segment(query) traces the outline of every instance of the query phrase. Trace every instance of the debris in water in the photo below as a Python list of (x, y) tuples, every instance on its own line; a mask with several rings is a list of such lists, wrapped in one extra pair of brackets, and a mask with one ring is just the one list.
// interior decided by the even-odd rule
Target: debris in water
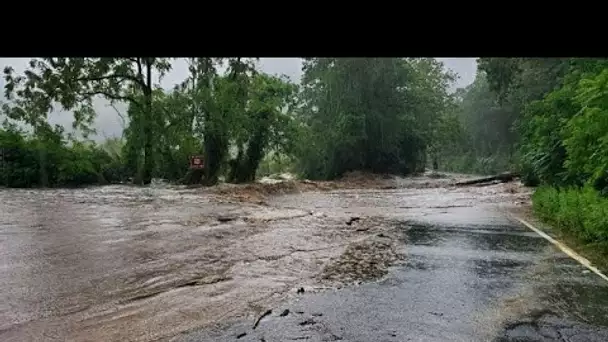
[(240, 339), (246, 336), (248, 334), (245, 332), (242, 333), (236, 336), (237, 339)]
[(349, 219), (350, 220), (345, 223), (350, 226), (353, 223), (360, 220), (360, 217), (352, 217)]
[(448, 177), (444, 174), (436, 172), (432, 172), (425, 175), (429, 178), (435, 179), (442, 178), (446, 178)]
[(378, 279), (384, 276), (388, 271), (388, 267), (395, 262), (402, 258), (402, 254), (396, 249), (396, 242), (388, 239), (379, 239), (374, 237), (353, 243), (349, 244), (340, 256), (331, 260), (319, 275), (321, 281), (328, 281), (339, 286), (342, 283), (356, 283), (357, 281)]
[(290, 313), (289, 309), (285, 309), (279, 316), (281, 317), (285, 317), (286, 316)]
[(253, 329), (256, 329), (262, 319), (267, 316), (271, 314), (272, 314), (272, 310), (270, 309), (266, 311), (265, 311), (256, 321), (253, 326)]
[(317, 323), (311, 318), (310, 318), (304, 321), (299, 323), (300, 326), (313, 325)]
[(520, 177), (519, 173), (513, 172), (506, 172), (493, 176), (458, 182), (453, 185), (457, 186), (478, 185), (482, 186), (491, 184), (495, 182), (500, 183), (510, 182)]
[(323, 316), (323, 314), (321, 313), (312, 313), (312, 316), (319, 317)]
[(220, 222), (228, 222), (236, 220), (238, 218), (235, 216), (218, 216), (217, 219)]

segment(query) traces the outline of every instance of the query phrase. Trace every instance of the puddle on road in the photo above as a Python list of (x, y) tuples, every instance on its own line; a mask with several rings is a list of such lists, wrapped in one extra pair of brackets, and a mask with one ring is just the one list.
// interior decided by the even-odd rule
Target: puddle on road
[[(397, 189), (340, 190), (321, 192), (309, 192), (264, 198), (266, 205), (245, 202), (231, 203), (208, 191), (178, 187), (143, 188), (124, 186), (114, 186), (64, 190), (0, 190), (0, 298), (0, 339), (4, 341), (102, 341), (146, 341), (167, 338), (187, 330), (239, 318), (252, 318), (295, 293), (295, 288), (321, 289), (327, 286), (323, 278), (332, 285), (381, 277), (401, 252), (394, 244), (402, 242), (394, 221), (453, 210), (449, 206), (459, 206), (461, 210), (477, 203), (493, 203), (502, 186), (455, 189), (431, 187), (432, 181), (400, 180)], [(346, 224), (353, 217), (360, 217), (358, 221)], [(415, 182), (427, 185), (420, 190)]]
[(460, 245), (468, 247), (473, 245), (475, 249), (493, 251), (534, 252), (538, 252), (546, 247), (546, 241), (536, 234), (523, 230), (518, 230), (511, 226), (498, 225), (494, 226), (490, 224), (484, 225), (480, 227), (470, 226), (452, 226), (412, 223), (405, 222), (404, 227), (407, 243), (418, 246), (443, 246), (456, 247)]

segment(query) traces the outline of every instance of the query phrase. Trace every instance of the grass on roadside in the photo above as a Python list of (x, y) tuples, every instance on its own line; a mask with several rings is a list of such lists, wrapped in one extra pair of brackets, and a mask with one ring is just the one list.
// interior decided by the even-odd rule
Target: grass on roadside
[(532, 197), (534, 213), (538, 218), (552, 226), (560, 238), (604, 270), (608, 269), (608, 199), (601, 196), (597, 191), (590, 187), (561, 189), (549, 187), (542, 187), (537, 189)]

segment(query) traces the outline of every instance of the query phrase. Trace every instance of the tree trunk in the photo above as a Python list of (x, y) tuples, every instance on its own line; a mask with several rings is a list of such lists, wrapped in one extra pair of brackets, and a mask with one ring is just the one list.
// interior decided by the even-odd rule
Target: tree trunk
[(510, 172), (506, 172), (493, 176), (485, 177), (466, 181), (458, 182), (453, 185), (460, 186), (475, 185), (479, 184), (488, 185), (487, 183), (498, 181), (496, 182), (508, 182), (512, 181), (516, 178), (520, 177), (520, 173)]
[[(204, 160), (205, 166), (205, 168), (201, 169), (189, 169), (186, 174), (181, 180), (180, 183), (187, 185), (189, 185), (202, 184), (203, 180), (204, 175), (205, 176), (207, 165), (208, 164), (207, 160)], [(204, 146), (202, 148), (204, 151)]]
[(206, 157), (205, 173), (204, 171), (205, 176), (203, 181), (204, 185), (210, 186), (218, 183), (218, 178), (221, 165), (224, 157), (222, 137), (216, 134), (210, 132), (210, 133), (204, 135), (205, 145), (205, 159)]
[(49, 185), (47, 166), (48, 166), (47, 159), (47, 152), (42, 143), (39, 140), (38, 144), (39, 160), (39, 172), (40, 186), (44, 188), (48, 187)]
[(231, 183), (233, 182), (237, 182), (237, 180), (241, 171), (240, 171), (244, 162), (244, 154), (243, 149), (244, 149), (243, 145), (238, 147), (238, 152), (236, 158), (229, 161), (229, 172), (226, 181)]
[(152, 122), (152, 68), (153, 58), (145, 58), (146, 72), (146, 84), (143, 88), (144, 100), (145, 101), (143, 111), (143, 119), (141, 123), (143, 134), (142, 133), (143, 143), (143, 163), (139, 163), (138, 166), (139, 170), (137, 183), (144, 185), (150, 184), (152, 179), (152, 172), (154, 165), (152, 135), (152, 130), (151, 128)]
[(239, 183), (253, 182), (260, 162), (264, 156), (264, 148), (267, 144), (268, 128), (264, 120), (258, 128), (257, 131), (250, 140), (242, 162), (239, 158), (236, 167), (237, 172), (235, 173), (234, 182)]
[(152, 68), (153, 58), (147, 58), (146, 69), (147, 67), (147, 76), (145, 98), (146, 104), (144, 130), (144, 137), (145, 141), (144, 146), (144, 171), (143, 184), (150, 184), (152, 179), (152, 173), (154, 166), (154, 162), (152, 136), (153, 133), (151, 128), (153, 119), (152, 116)]
[(185, 184), (186, 185), (190, 185), (201, 184), (203, 179), (204, 173), (205, 175), (204, 169), (190, 169), (186, 174), (183, 179), (181, 183)]

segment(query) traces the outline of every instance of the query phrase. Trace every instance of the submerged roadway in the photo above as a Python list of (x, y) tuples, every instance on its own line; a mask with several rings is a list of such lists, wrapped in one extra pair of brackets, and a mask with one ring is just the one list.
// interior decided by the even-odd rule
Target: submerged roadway
[(268, 197), (264, 203), (238, 203), (193, 190), (169, 187), (154, 189), (112, 187), (71, 190), (0, 190), (0, 341), (372, 341), (608, 341), (608, 283), (513, 217), (511, 208), (528, 203), (529, 193), (513, 185), (455, 188), (426, 179), (396, 179), (394, 185), (383, 189), (359, 189), (305, 192)]
[[(445, 192), (429, 189), (426, 193), (414, 195), (405, 191), (394, 191), (387, 195), (397, 208), (418, 209), (418, 214), (410, 212), (400, 214), (398, 209), (385, 207), (377, 198), (378, 192), (360, 192), (355, 195), (357, 205), (344, 206), (347, 211), (357, 213), (373, 212), (394, 218), (394, 229), (402, 232), (399, 248), (404, 258), (392, 266), (386, 276), (379, 280), (316, 293), (302, 293), (263, 316), (254, 329), (250, 318), (187, 334), (176, 340), (183, 342), (206, 341), (427, 341), (492, 341), (496, 342), (519, 341), (608, 341), (608, 282), (565, 254), (557, 247), (521, 223), (509, 212), (510, 206), (484, 203), (480, 200), (466, 201), (457, 191)], [(408, 199), (399, 199), (399, 194), (410, 195)], [(382, 206), (382, 210), (372, 210), (375, 204)], [(291, 196), (292, 203), (301, 200)], [(286, 197), (277, 202), (290, 202)]]

